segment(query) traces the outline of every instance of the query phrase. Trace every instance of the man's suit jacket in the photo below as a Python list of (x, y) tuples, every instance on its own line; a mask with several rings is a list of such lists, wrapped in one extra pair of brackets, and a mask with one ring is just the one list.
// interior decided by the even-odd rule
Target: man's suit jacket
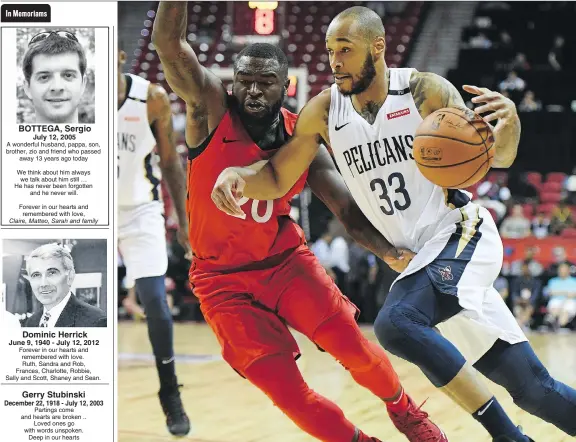
[[(105, 312), (78, 299), (72, 294), (55, 325), (55, 327), (107, 327), (107, 320)], [(23, 327), (38, 327), (44, 310), (42, 309), (35, 313), (24, 323)]]

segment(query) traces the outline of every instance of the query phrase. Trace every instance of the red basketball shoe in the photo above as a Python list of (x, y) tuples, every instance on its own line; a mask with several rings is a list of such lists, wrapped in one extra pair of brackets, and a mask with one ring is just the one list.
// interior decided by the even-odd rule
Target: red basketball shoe
[(443, 431), (428, 418), (428, 414), (421, 409), (424, 403), (417, 408), (411, 397), (407, 396), (409, 404), (407, 411), (402, 414), (397, 414), (389, 410), (388, 413), (396, 428), (407, 437), (410, 442), (449, 442)]

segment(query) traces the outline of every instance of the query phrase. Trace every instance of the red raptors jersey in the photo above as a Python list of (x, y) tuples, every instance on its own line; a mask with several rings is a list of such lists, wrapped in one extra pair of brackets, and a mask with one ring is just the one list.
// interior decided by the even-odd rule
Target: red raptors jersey
[[(235, 113), (227, 111), (212, 136), (206, 148), (188, 161), (188, 192), (187, 209), (189, 220), (189, 240), (194, 253), (194, 265), (212, 270), (226, 270), (240, 268), (297, 247), (305, 242), (305, 236), (300, 227), (289, 217), (290, 209), (289, 201), (303, 189), (307, 176), (306, 171), (287, 195), (274, 201), (261, 201), (244, 198), (239, 202), (246, 215), (244, 220), (226, 214), (218, 209), (210, 197), (217, 178), (225, 168), (233, 166), (237, 167), (250, 165), (258, 161), (270, 158), (277, 150), (262, 150), (253, 141), (245, 130), (239, 118)], [(282, 108), (286, 132), (291, 136), (298, 116)], [(194, 149), (190, 149), (192, 156), (196, 154)]]

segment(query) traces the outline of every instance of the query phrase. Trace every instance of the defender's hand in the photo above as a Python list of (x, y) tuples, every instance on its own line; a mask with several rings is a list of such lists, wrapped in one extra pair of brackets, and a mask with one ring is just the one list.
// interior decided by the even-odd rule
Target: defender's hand
[(211, 197), (218, 208), (229, 215), (244, 219), (246, 218), (246, 214), (242, 210), (238, 202), (242, 197), (242, 192), (245, 185), (244, 179), (232, 168), (228, 168), (221, 172), (221, 173), (217, 179), (212, 192)]
[(386, 255), (382, 258), (387, 265), (393, 270), (401, 274), (407, 267), (415, 255), (416, 254), (407, 249), (398, 249), (394, 248)]
[(486, 88), (480, 88), (476, 86), (464, 85), (463, 89), (468, 92), (477, 96), (472, 98), (472, 103), (485, 103), (477, 107), (473, 110), (479, 114), (489, 112), (491, 113), (483, 117), (484, 121), (488, 123), (491, 121), (498, 119), (498, 122), (493, 132), (497, 132), (499, 128), (507, 124), (509, 121), (518, 117), (516, 106), (513, 101), (505, 97), (499, 92), (492, 91)]

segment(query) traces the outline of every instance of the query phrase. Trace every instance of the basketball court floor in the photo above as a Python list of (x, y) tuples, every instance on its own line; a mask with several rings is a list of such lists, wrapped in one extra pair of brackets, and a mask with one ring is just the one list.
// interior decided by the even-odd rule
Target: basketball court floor
[[(158, 381), (144, 322), (122, 322), (119, 326), (118, 422), (120, 442), (158, 442), (176, 440), (191, 442), (311, 442), (315, 440), (304, 433), (270, 403), (266, 396), (234, 372), (221, 358), (218, 343), (206, 324), (177, 324), (175, 330), (175, 343), (179, 381), (183, 384), (182, 395), (185, 406), (192, 422), (193, 429), (189, 437), (176, 439), (167, 432), (157, 397)], [(354, 383), (350, 375), (328, 355), (320, 352), (302, 335), (295, 333), (303, 354), (298, 364), (306, 380), (312, 388), (337, 403), (351, 421), (369, 435), (378, 437), (384, 442), (407, 442), (393, 427), (383, 404), (366, 390)], [(436, 391), (416, 367), (392, 356), (391, 360), (407, 390), (419, 404), (428, 398), (425, 408), (446, 433), (451, 442), (490, 442), (490, 438), (478, 423), (441, 393)], [(576, 335), (530, 334), (530, 339), (537, 353), (552, 375), (576, 388)], [(524, 412), (514, 405), (504, 389), (490, 383), (492, 389), (511, 416), (537, 442), (566, 442), (575, 440), (553, 427)], [(362, 328), (369, 339), (376, 341), (371, 326)]]

